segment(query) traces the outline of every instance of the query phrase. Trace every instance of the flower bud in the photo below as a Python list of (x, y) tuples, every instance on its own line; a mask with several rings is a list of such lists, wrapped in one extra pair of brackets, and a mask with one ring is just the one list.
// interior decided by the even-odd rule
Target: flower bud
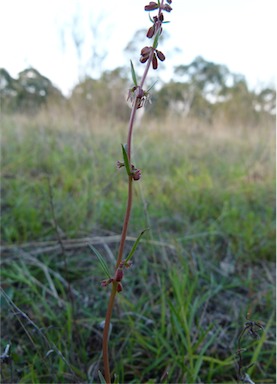
[(159, 5), (158, 4), (154, 2), (151, 2), (147, 5), (146, 5), (144, 9), (146, 10), (144, 11), (151, 11), (159, 8)]
[(157, 58), (155, 53), (153, 56), (152, 62), (152, 66), (155, 71), (158, 67), (158, 63)]
[(123, 289), (122, 284), (119, 282), (117, 286), (117, 291), (118, 293), (122, 291)]
[(163, 6), (163, 9), (167, 12), (171, 12), (172, 8), (170, 5), (166, 4)]
[(145, 47), (141, 49), (141, 55), (144, 56), (149, 56), (151, 51), (151, 47), (145, 46)]
[(114, 279), (116, 282), (120, 282), (123, 278), (124, 273), (122, 268), (118, 268), (116, 271)]
[(145, 35), (149, 38), (152, 38), (154, 35), (155, 31), (155, 27), (153, 24), (148, 30), (147, 35)]
[(133, 180), (137, 181), (138, 180), (141, 178), (141, 170), (139, 169), (134, 169), (136, 170), (132, 171), (132, 174)]
[(160, 51), (156, 50), (157, 55), (159, 59), (159, 60), (164, 61), (165, 59), (165, 55)]
[(144, 63), (148, 60), (149, 56), (145, 57), (146, 56), (142, 56), (140, 59), (140, 62), (143, 63)]

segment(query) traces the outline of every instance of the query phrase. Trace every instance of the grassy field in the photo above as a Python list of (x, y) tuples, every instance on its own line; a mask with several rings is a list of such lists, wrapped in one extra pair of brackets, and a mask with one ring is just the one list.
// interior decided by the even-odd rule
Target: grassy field
[[(128, 246), (131, 247), (137, 235), (147, 227), (151, 228), (144, 237), (134, 258), (134, 265), (126, 274), (123, 293), (119, 295), (113, 316), (110, 348), (112, 369), (122, 383), (235, 383), (238, 372), (237, 340), (247, 318), (262, 323), (264, 329), (256, 340), (246, 332), (241, 341), (243, 349), (241, 371), (249, 374), (255, 383), (275, 383), (275, 147), (274, 126), (266, 123), (258, 128), (232, 126), (219, 122), (209, 127), (196, 121), (169, 119), (161, 121), (144, 122), (136, 128), (134, 142), (136, 167), (142, 169), (142, 180), (136, 183), (131, 225), (128, 234)], [(116, 169), (116, 161), (121, 159), (120, 144), (126, 142), (126, 124), (60, 111), (48, 111), (29, 118), (22, 116), (2, 116), (2, 259), (2, 299), (1, 303), (2, 323), (1, 354), (9, 343), (12, 358), (3, 360), (2, 383), (99, 383), (98, 370), (102, 370), (101, 349), (101, 323), (104, 319), (109, 290), (100, 287), (100, 282), (104, 277), (96, 259), (86, 244), (91, 243), (105, 256), (108, 264), (113, 265), (118, 247), (127, 194), (125, 173)]]

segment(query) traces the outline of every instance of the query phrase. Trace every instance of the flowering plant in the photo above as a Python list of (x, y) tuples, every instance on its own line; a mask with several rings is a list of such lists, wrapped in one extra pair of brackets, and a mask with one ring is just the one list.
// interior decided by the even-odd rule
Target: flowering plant
[(133, 190), (133, 182), (140, 180), (142, 174), (141, 170), (132, 163), (132, 142), (133, 128), (137, 110), (142, 107), (149, 96), (149, 91), (144, 91), (144, 85), (151, 65), (155, 71), (158, 67), (158, 59), (162, 62), (165, 60), (165, 55), (161, 51), (157, 49), (160, 37), (162, 33), (162, 27), (164, 23), (164, 12), (170, 13), (172, 0), (159, 0), (156, 2), (151, 1), (144, 7), (145, 11), (156, 11), (157, 13), (153, 18), (149, 17), (152, 24), (149, 28), (146, 34), (147, 38), (152, 39), (152, 45), (143, 47), (141, 50), (140, 62), (146, 65), (143, 76), (138, 84), (136, 73), (133, 65), (131, 61), (131, 72), (134, 85), (129, 91), (128, 98), (132, 103), (132, 108), (129, 121), (128, 129), (127, 144), (122, 145), (122, 149), (123, 161), (117, 161), (117, 169), (125, 168), (128, 178), (128, 193), (126, 209), (123, 224), (120, 243), (114, 273), (111, 275), (103, 258), (95, 248), (89, 245), (98, 258), (103, 270), (108, 277), (100, 283), (104, 287), (111, 286), (110, 296), (105, 320), (105, 324), (103, 334), (103, 348), (104, 378), (100, 372), (101, 381), (111, 384), (110, 366), (109, 362), (108, 345), (111, 317), (116, 295), (117, 293), (122, 292), (123, 288), (122, 281), (124, 277), (124, 270), (130, 267), (131, 263), (131, 259), (145, 230), (140, 234), (127, 258), (123, 261), (123, 255), (132, 206)]

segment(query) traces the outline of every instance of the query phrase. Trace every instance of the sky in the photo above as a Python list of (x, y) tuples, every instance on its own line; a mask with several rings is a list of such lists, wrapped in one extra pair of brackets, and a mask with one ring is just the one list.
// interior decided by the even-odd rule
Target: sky
[[(71, 90), (86, 73), (97, 78), (100, 70), (113, 69), (119, 66), (128, 65), (130, 57), (123, 50), (132, 39), (136, 31), (144, 28), (146, 31), (151, 24), (147, 14), (144, 10), (147, 0), (21, 0), (0, 0), (0, 67), (5, 68), (15, 79), (20, 71), (31, 66), (47, 77), (65, 94), (69, 94)], [(251, 89), (275, 85), (277, 64), (276, 55), (275, 19), (277, 6), (276, 0), (172, 0), (172, 13), (165, 13), (166, 19), (171, 22), (163, 26), (168, 33), (168, 37), (159, 48), (168, 57), (164, 63), (163, 80), (168, 81), (172, 78), (174, 67), (183, 64), (188, 64), (198, 55), (209, 61), (227, 66), (231, 72), (244, 75)], [(92, 62), (93, 51), (103, 58)], [(144, 42), (138, 46), (138, 59), (140, 49), (149, 42), (146, 37)], [(79, 55), (74, 38), (80, 42)]]

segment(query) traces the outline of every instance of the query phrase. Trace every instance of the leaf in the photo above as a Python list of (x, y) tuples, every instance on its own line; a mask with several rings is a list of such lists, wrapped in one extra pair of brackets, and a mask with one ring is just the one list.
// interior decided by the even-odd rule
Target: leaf
[(100, 381), (101, 384), (106, 384), (106, 381), (100, 370), (98, 370), (98, 374)]
[(131, 172), (128, 156), (125, 148), (126, 147), (121, 144), (122, 148), (123, 158), (125, 167), (127, 171), (127, 173), (130, 177), (131, 173)]
[(148, 228), (147, 228), (141, 232), (134, 244), (128, 256), (125, 261), (126, 262), (128, 262), (130, 260), (134, 253), (138, 245), (141, 238), (146, 231), (150, 229)]
[(131, 69), (132, 77), (134, 84), (136, 87), (138, 86), (137, 81), (135, 70), (131, 59), (130, 61), (131, 65)]
[(88, 244), (91, 249), (96, 256), (100, 264), (103, 271), (109, 279), (110, 278), (111, 278), (108, 267), (103, 257), (102, 256), (93, 245), (89, 244)]

